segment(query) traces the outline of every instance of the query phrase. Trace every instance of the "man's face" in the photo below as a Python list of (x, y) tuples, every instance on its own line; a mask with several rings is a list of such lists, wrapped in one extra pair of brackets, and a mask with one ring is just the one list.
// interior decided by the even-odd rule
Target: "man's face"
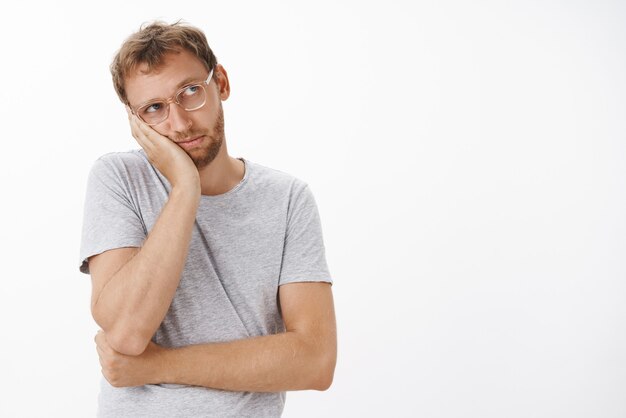
[[(174, 102), (170, 104), (168, 119), (152, 127), (157, 132), (175, 142), (183, 142), (196, 137), (202, 136), (201, 142), (190, 148), (179, 145), (191, 158), (199, 170), (209, 165), (217, 156), (224, 141), (224, 120), (221, 100), (227, 100), (229, 93), (229, 88), (225, 71), (219, 65), (215, 70), (211, 81), (205, 87), (207, 96), (205, 105), (201, 108), (190, 112), (186, 111)], [(209, 73), (199, 59), (185, 49), (177, 53), (171, 53), (166, 55), (162, 64), (157, 70), (146, 74), (141, 72), (147, 68), (146, 64), (141, 64), (135, 73), (125, 79), (125, 86), (127, 97), (131, 107), (135, 108), (139, 105), (155, 99), (165, 99), (174, 95), (180, 88), (192, 83), (200, 82), (206, 79)], [(215, 76), (218, 72), (221, 83), (217, 83)]]

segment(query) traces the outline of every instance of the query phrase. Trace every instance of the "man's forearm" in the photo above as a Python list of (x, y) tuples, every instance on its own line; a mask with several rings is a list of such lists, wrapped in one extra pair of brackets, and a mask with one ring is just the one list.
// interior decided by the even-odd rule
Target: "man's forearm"
[(194, 193), (193, 188), (183, 189), (173, 188), (155, 224), (138, 253), (115, 274), (103, 288), (93, 309), (94, 317), (98, 323), (117, 344), (116, 349), (124, 354), (137, 355), (141, 353), (165, 316), (177, 289), (187, 257), (188, 250), (200, 197), (200, 193)]
[(323, 339), (307, 339), (295, 332), (286, 332), (279, 334), (252, 338), (223, 343), (219, 343), (192, 345), (179, 348), (167, 349), (162, 357), (161, 378), (162, 383), (171, 383), (191, 385), (234, 391), (276, 392), (280, 391), (309, 389), (326, 390), (332, 382), (336, 359), (336, 345), (329, 348), (324, 346)]

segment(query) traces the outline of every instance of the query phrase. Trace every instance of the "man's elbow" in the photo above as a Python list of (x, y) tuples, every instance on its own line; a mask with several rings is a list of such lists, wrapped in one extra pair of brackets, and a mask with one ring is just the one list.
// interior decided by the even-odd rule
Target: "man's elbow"
[(92, 305), (92, 316), (95, 321), (105, 333), (107, 341), (112, 348), (119, 353), (131, 356), (138, 356), (144, 352), (149, 343), (150, 338), (145, 336), (145, 332), (136, 329), (136, 322), (134, 327), (127, 321), (121, 321), (120, 318), (108, 317), (99, 310), (97, 305)]
[(113, 337), (110, 343), (111, 347), (116, 351), (122, 354), (130, 356), (138, 356), (142, 354), (145, 350), (149, 342), (142, 338), (135, 336), (130, 336), (128, 337)]
[(150, 342), (135, 332), (120, 330), (115, 327), (109, 330), (103, 329), (108, 343), (112, 349), (119, 353), (130, 356), (139, 356), (144, 352), (149, 343)]
[(316, 378), (314, 382), (312, 389), (320, 391), (325, 391), (329, 389), (332, 384), (334, 378), (334, 374), (336, 363), (336, 353), (324, 353), (321, 357), (317, 364), (317, 370), (315, 374)]

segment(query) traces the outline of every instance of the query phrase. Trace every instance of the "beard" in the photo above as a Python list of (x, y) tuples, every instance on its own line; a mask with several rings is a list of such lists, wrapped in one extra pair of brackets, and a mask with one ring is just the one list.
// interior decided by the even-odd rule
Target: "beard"
[(183, 149), (190, 157), (198, 169), (199, 170), (209, 165), (217, 156), (225, 139), (224, 130), (224, 116), (221, 101), (219, 104), (218, 113), (215, 125), (211, 134), (207, 132), (188, 132), (180, 136), (188, 138), (191, 137), (196, 137), (200, 135), (206, 135), (208, 141), (208, 145), (198, 148), (192, 149), (188, 151)]

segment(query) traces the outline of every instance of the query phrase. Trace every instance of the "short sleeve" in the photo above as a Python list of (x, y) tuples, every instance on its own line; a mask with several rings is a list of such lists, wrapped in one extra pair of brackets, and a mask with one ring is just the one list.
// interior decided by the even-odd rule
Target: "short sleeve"
[(113, 164), (102, 157), (95, 161), (89, 173), (85, 198), (81, 239), (79, 269), (81, 273), (90, 274), (87, 258), (111, 249), (126, 247), (141, 247), (147, 235), (144, 224), (138, 210), (134, 205), (128, 184)]
[(300, 186), (294, 191), (289, 204), (287, 224), (279, 285), (294, 282), (324, 282), (333, 283), (327, 265), (320, 218), (317, 206), (313, 195), (308, 185), (304, 184)]

